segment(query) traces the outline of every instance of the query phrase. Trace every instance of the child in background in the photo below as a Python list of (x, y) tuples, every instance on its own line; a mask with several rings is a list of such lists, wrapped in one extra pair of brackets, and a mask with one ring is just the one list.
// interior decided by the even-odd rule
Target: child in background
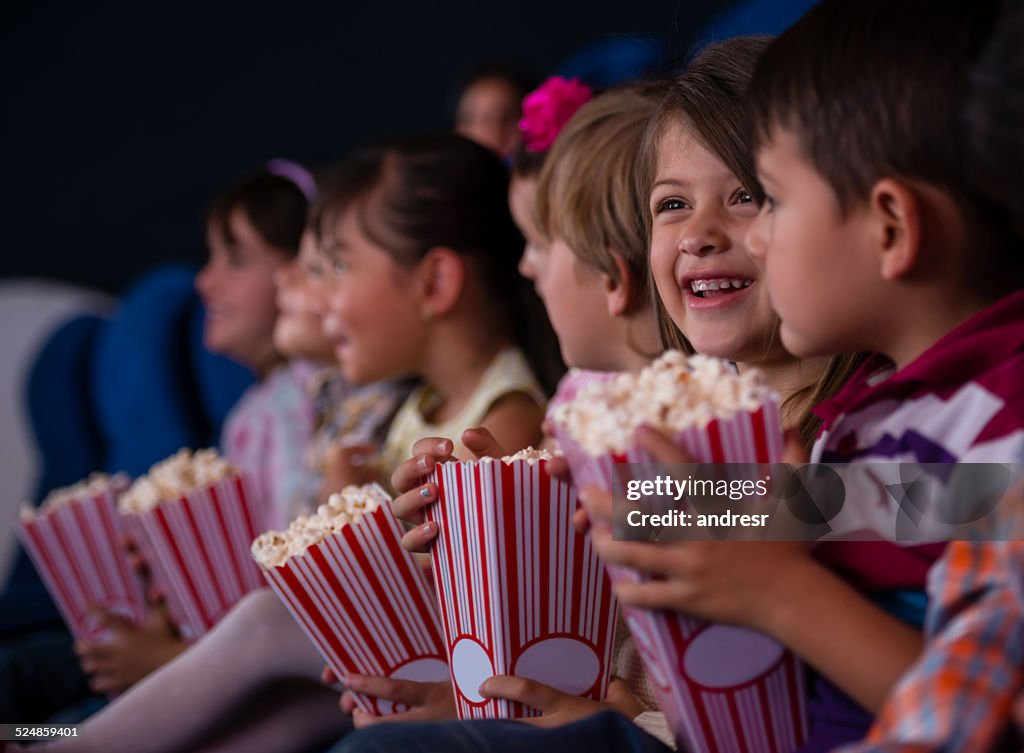
[[(519, 269), (535, 283), (557, 334), (564, 360), (575, 369), (565, 380), (577, 385), (582, 377), (575, 367), (611, 372), (642, 368), (659, 349), (646, 268), (647, 250), (642, 221), (643, 203), (630, 177), (636, 173), (643, 131), (658, 102), (652, 87), (624, 87), (601, 95), (580, 106), (545, 156), (538, 180), (515, 176), (510, 195), (511, 211), (528, 242)], [(615, 676), (605, 703), (584, 700), (520, 678), (498, 677), (488, 692), (495, 697), (510, 697), (550, 712), (537, 722), (544, 725), (559, 724), (609, 708), (618, 708), (654, 734), (665, 734), (666, 728), (632, 642), (617, 641)], [(453, 717), (450, 682), (430, 684), (351, 676), (345, 679), (347, 687), (411, 705), (409, 712), (377, 719), (355, 708), (350, 695), (344, 698), (342, 708), (353, 713), (356, 726)], [(390, 724), (343, 743), (343, 750), (360, 750), (362, 745), (397, 749), (421, 737), (430, 738), (430, 745), (443, 750), (463, 733), (457, 723), (424, 730)], [(471, 734), (501, 737), (507, 746), (529, 744), (536, 732), (515, 723), (482, 726)], [(392, 508), (406, 519), (421, 522), (420, 508), (435, 497), (434, 485), (427, 484), (428, 495), (416, 494), (414, 515), (409, 515), (398, 501)], [(407, 537), (406, 546), (421, 550), (437, 533), (432, 525), (424, 538)], [(601, 378), (602, 374), (589, 370), (587, 378)], [(602, 160), (589, 159), (594, 153), (602, 153)], [(475, 430), (466, 435), (481, 436), (483, 432)]]
[[(928, 642), (921, 658), (903, 677), (887, 701), (866, 743), (851, 750), (861, 751), (956, 751), (960, 753), (979, 753), (992, 750), (1021, 751), (1022, 704), (1018, 701), (1016, 725), (1011, 716), (1014, 697), (1024, 688), (1024, 530), (1021, 519), (1024, 497), (1019, 483), (1000, 505), (998, 528), (987, 542), (952, 542), (945, 557), (930, 575), (932, 601), (929, 605)], [(1015, 237), (1007, 251), (1018, 254), (1024, 237), (1024, 205), (1015, 189), (1024, 178), (1024, 101), (1021, 97), (1024, 68), (1024, 7), (1006, 4), (981, 60), (971, 74), (966, 123), (968, 173), (973, 186), (992, 201), (1010, 224)], [(1019, 317), (1016, 337), (1009, 344), (1018, 354), (1005, 362), (1006, 375), (1019, 383), (1022, 363)], [(1001, 268), (1012, 279), (1014, 268), (1019, 275), (1020, 262), (1016, 261)], [(1024, 453), (1015, 462), (1024, 462)]]
[(244, 179), (215, 201), (208, 214), (207, 236), (210, 258), (195, 280), (206, 310), (204, 341), (208, 349), (243, 363), (255, 372), (259, 381), (245, 393), (226, 420), (222, 440), (225, 457), (248, 476), (259, 498), (267, 505), (266, 523), (271, 529), (288, 525), (295, 499), (306, 490), (301, 454), (312, 433), (312, 408), (306, 389), (312, 370), (307, 362), (286, 363), (274, 344), (274, 329), (278, 314), (274, 275), (296, 257), (310, 205), (306, 195), (293, 179), (263, 171)]
[[(284, 519), (305, 481), (296, 448), (308, 440), (311, 424), (311, 405), (304, 388), (312, 368), (305, 363), (286, 366), (275, 345), (276, 306), (274, 277), (296, 256), (309, 205), (303, 190), (290, 179), (264, 170), (242, 179), (212, 203), (207, 220), (207, 240), (211, 256), (195, 280), (205, 307), (204, 341), (208, 349), (230, 357), (252, 368), (262, 381), (248, 390), (228, 416), (224, 430), (225, 455), (248, 475), (268, 509), (270, 520)], [(143, 624), (135, 626), (113, 614), (99, 615), (107, 629), (104, 639), (77, 642), (75, 648), (94, 693), (114, 693), (123, 691), (185, 649), (187, 643), (178, 638), (161, 606), (151, 607)], [(282, 163), (293, 169), (302, 170), (296, 164)]]
[[(302, 750), (340, 735), (350, 722), (336, 713), (338, 694), (317, 682), (322, 659), (276, 595), (263, 588), (246, 596), (207, 634), (175, 660), (143, 680), (86, 723), (80, 736), (55, 745), (56, 750), (79, 751), (104, 750), (164, 751), (187, 750), (245, 751), (274, 753)], [(274, 275), (279, 313), (273, 331), (276, 350), (284, 357), (324, 364), (334, 359), (333, 344), (324, 336), (321, 318), (326, 306), (325, 262), (311, 229), (304, 232), (298, 258), (278, 268)], [(313, 459), (321, 460), (309, 472), (325, 486), (335, 483), (322, 474), (322, 459), (338, 439), (345, 441), (348, 431), (359, 441), (375, 438), (387, 424), (403, 392), (390, 385), (374, 385), (354, 390), (337, 377), (328, 375), (316, 383), (318, 433), (309, 447)], [(322, 490), (305, 486), (297, 512), (307, 512)], [(326, 406), (324, 399), (337, 401)]]
[(349, 160), (325, 196), (320, 236), (332, 269), (326, 332), (332, 338), (344, 376), (354, 385), (411, 375), (423, 380), (396, 415), (383, 448), (383, 467), (393, 470), (419, 437), (452, 432), (452, 427), (483, 424), (511, 448), (538, 443), (545, 396), (532, 367), (532, 333), (524, 328), (526, 302), (513, 285), (521, 241), (506, 204), (508, 177), (503, 165), (482, 147), (455, 135), (408, 140), (365, 152)]
[[(744, 240), (754, 221), (761, 196), (743, 123), (746, 91), (756, 60), (768, 41), (740, 38), (706, 49), (676, 81), (649, 132), (652, 169), (648, 174), (652, 272), (665, 314), (696, 351), (733, 360), (741, 371), (756, 366), (783, 400), (783, 423), (798, 430), (807, 447), (818, 423), (809, 408), (832, 393), (849, 377), (857, 358), (796, 358), (783, 347), (763, 275)], [(804, 544), (703, 542), (652, 544), (611, 541), (611, 496), (589, 488), (580, 495), (594, 524), (592, 537), (604, 559), (661, 576), (643, 584), (619, 584), (616, 589), (621, 601), (634, 607), (683, 611), (715, 622), (739, 625), (771, 634), (814, 668), (869, 704), (879, 704), (892, 681), (913, 660), (919, 641), (915, 630), (895, 620), (808, 553)], [(827, 750), (844, 734), (855, 738), (866, 725), (843, 732), (830, 729), (819, 707), (811, 706), (812, 731), (804, 750)], [(663, 463), (688, 462), (686, 455), (662, 435), (642, 429), (636, 439)], [(857, 639), (868, 631), (874, 637), (870, 644)], [(777, 619), (784, 605), (788, 620)]]
[(491, 150), (505, 161), (514, 155), (519, 144), (519, 132), (517, 126), (520, 116), (520, 106), (524, 96), (530, 87), (524, 77), (510, 68), (501, 66), (481, 66), (468, 78), (459, 96), (455, 115), (454, 132)]

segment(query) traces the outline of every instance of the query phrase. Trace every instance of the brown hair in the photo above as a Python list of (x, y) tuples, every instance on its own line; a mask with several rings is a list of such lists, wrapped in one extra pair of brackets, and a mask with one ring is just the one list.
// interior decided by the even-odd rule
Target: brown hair
[[(745, 123), (745, 105), (747, 88), (759, 57), (772, 41), (770, 37), (748, 36), (710, 45), (702, 50), (670, 85), (646, 132), (643, 143), (644, 161), (640, 179), (645, 196), (649, 196), (656, 172), (658, 143), (670, 123), (679, 123), (710, 152), (724, 163), (759, 204), (764, 200), (763, 192), (756, 178), (752, 149)], [(810, 448), (822, 422), (809, 410), (817, 403), (835, 394), (863, 361), (862, 354), (832, 357), (814, 382), (789, 396), (782, 407), (784, 415), (790, 413), (798, 415), (795, 423), (804, 446)], [(663, 345), (693, 353), (693, 348), (669, 316), (659, 298), (654, 296)], [(644, 211), (646, 234), (650, 239), (650, 212)], [(773, 343), (769, 342), (765, 344), (766, 352)]]
[(1009, 241), (1006, 227), (988, 203), (969, 190), (963, 154), (966, 137), (960, 113), (968, 94), (968, 71), (993, 27), (1000, 5), (999, 0), (981, 0), (965, 3), (960, 0), (862, 0), (853, 6), (846, 0), (823, 0), (774, 42), (761, 59), (750, 87), (749, 108), (753, 136), (758, 143), (769, 139), (775, 128), (784, 128), (796, 136), (805, 155), (832, 188), (844, 213), (867, 200), (875, 183), (885, 177), (926, 182), (949, 193), (963, 214), (971, 254), (964, 254), (965, 278), (986, 296), (1014, 289), (1022, 281), (1018, 248)]
[(507, 204), (508, 172), (500, 159), (487, 149), (461, 136), (445, 134), (397, 141), (362, 151), (334, 169), (325, 179), (318, 208), (318, 238), (329, 237), (343, 212), (354, 209), (361, 231), (371, 242), (390, 253), (398, 264), (414, 265), (438, 245), (450, 248), (467, 259), (493, 305), (496, 326), (511, 334), (512, 340), (522, 348), (541, 383), (551, 392), (564, 370), (554, 333), (532, 285), (518, 274), (517, 266), (524, 242), (513, 221)]
[(640, 146), (646, 124), (656, 109), (658, 88), (643, 84), (610, 90), (583, 105), (573, 116), (551, 147), (540, 174), (535, 209), (539, 229), (548, 237), (562, 239), (580, 261), (620, 282), (620, 273), (610, 252), (621, 255), (638, 290), (631, 304), (635, 307), (648, 303), (648, 245), (644, 228), (646, 197), (640, 193), (636, 178), (639, 167)]
[[(647, 204), (657, 167), (658, 146), (665, 131), (672, 123), (680, 123), (710, 152), (723, 162), (759, 204), (764, 198), (757, 180), (752, 153), (745, 126), (745, 108), (746, 90), (758, 59), (772, 40), (766, 36), (745, 36), (705, 46), (679, 76), (664, 85), (662, 100), (647, 126), (641, 146), (642, 156), (638, 178), (642, 195), (645, 238), (650, 242), (652, 217)], [(654, 296), (654, 307), (663, 346), (693, 353), (693, 348), (669, 316), (658, 296)]]
[(212, 201), (207, 212), (206, 221), (207, 226), (219, 233), (228, 246), (237, 243), (227, 220), (234, 209), (241, 208), (258, 234), (270, 245), (291, 257), (297, 256), (302, 233), (305, 228), (309, 209), (309, 202), (299, 187), (288, 179), (263, 170), (245, 176)]

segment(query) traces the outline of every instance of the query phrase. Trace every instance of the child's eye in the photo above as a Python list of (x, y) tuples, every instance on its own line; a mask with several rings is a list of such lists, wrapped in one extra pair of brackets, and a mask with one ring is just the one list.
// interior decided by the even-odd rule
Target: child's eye
[(337, 275), (343, 274), (347, 270), (347, 266), (343, 259), (336, 257), (330, 261), (330, 267), (332, 272)]
[(659, 214), (668, 211), (677, 211), (689, 208), (689, 204), (681, 199), (672, 197), (659, 201), (656, 205), (655, 214)]
[(750, 192), (745, 189), (739, 189), (734, 195), (734, 202), (738, 204), (746, 204), (753, 203), (754, 200)]

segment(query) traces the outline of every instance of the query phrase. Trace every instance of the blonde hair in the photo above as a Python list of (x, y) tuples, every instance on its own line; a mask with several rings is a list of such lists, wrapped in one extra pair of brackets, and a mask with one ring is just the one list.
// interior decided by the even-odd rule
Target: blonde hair
[(642, 160), (641, 144), (648, 121), (657, 110), (660, 90), (657, 85), (643, 84), (609, 90), (582, 106), (559, 135), (547, 155), (540, 173), (535, 208), (538, 227), (547, 238), (563, 240), (581, 262), (622, 283), (612, 252), (622, 256), (637, 291), (630, 308), (644, 306), (649, 300), (648, 265), (648, 247), (645, 229), (646, 196), (642, 195), (637, 179)]

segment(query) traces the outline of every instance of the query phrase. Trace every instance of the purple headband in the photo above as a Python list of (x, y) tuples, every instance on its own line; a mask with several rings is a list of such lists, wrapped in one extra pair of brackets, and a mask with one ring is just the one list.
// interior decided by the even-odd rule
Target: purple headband
[(300, 164), (289, 160), (277, 158), (271, 160), (266, 164), (266, 168), (269, 173), (287, 179), (297, 186), (309, 202), (315, 201), (318, 194), (316, 183), (310, 172)]

